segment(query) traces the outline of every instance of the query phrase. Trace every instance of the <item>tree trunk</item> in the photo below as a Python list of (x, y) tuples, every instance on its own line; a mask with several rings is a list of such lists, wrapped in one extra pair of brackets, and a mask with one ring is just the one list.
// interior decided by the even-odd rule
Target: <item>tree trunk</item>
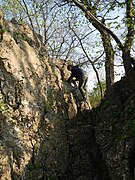
[[(104, 31), (104, 29), (101, 25), (101, 24), (105, 26), (106, 27), (104, 24), (97, 20), (99, 19), (95, 18), (96, 14), (96, 8), (92, 9), (91, 4), (88, 4), (88, 2), (83, 1), (83, 3), (78, 2), (77, 0), (73, 0), (74, 3), (84, 12), (86, 17), (99, 32), (100, 32), (104, 48), (106, 56), (105, 61), (105, 65), (106, 81), (106, 90), (108, 90), (110, 86), (114, 83), (114, 54), (113, 47), (111, 43), (110, 33), (109, 35), (105, 29)], [(90, 13), (92, 12), (93, 14)]]
[(133, 0), (127, 0), (125, 1), (126, 3), (126, 19), (127, 33), (123, 49), (123, 54), (122, 54), (124, 65), (125, 70), (129, 86), (132, 90), (135, 95), (135, 68), (133, 68), (131, 64), (131, 60), (130, 53), (134, 38), (135, 31), (134, 30), (134, 17), (135, 19), (133, 12)]
[(135, 68), (131, 66), (130, 51), (125, 48), (124, 49), (122, 55), (123, 60), (124, 64), (124, 67), (125, 69), (127, 82), (130, 88), (135, 95)]
[(135, 19), (133, 12), (133, 0), (125, 0), (126, 6), (126, 18), (127, 34), (126, 39), (124, 45), (123, 47), (123, 45), (118, 37), (108, 28), (101, 22), (88, 10), (87, 6), (83, 4), (77, 0), (73, 0), (71, 1), (75, 3), (76, 7), (77, 5), (85, 14), (85, 15), (90, 22), (92, 22), (93, 26), (97, 29), (99, 30), (100, 29), (103, 31), (105, 31), (115, 40), (119, 47), (122, 52), (122, 56), (125, 70), (127, 79), (129, 86), (134, 94), (135, 94), (135, 68), (132, 67), (131, 62), (130, 52), (132, 44), (133, 44), (134, 34), (135, 34), (134, 27), (134, 17)]
[(99, 29), (101, 35), (104, 48), (106, 56), (105, 60), (105, 64), (106, 80), (106, 89), (108, 92), (109, 87), (114, 83), (114, 53), (113, 48), (111, 42), (110, 36), (106, 31)]

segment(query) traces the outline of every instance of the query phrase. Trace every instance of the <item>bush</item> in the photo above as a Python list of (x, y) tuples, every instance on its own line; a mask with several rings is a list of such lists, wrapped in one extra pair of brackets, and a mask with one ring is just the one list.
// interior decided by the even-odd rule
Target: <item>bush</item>
[[(99, 86), (99, 84), (96, 84), (92, 91), (93, 92), (90, 92), (88, 96), (92, 107), (97, 107), (99, 104), (101, 100), (101, 94)], [(104, 81), (100, 82), (101, 83), (103, 94), (105, 92), (105, 88), (106, 86)]]

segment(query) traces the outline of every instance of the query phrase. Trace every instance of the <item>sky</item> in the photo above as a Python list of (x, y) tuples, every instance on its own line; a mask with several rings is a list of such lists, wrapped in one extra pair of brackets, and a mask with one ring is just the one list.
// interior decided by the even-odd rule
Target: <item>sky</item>
[[(121, 37), (124, 35), (126, 35), (127, 32), (125, 32), (125, 26), (123, 22), (122, 22), (125, 15), (125, 9), (115, 9), (113, 12), (109, 13), (106, 19), (108, 19), (108, 21), (106, 21), (106, 24), (110, 22), (111, 19), (110, 29), (117, 35), (117, 37), (121, 40), (122, 44), (124, 42), (124, 38)], [(122, 53), (116, 49), (115, 60), (115, 64), (114, 68), (115, 74), (115, 78), (114, 82), (116, 82), (120, 80), (125, 74), (124, 65), (123, 67), (122, 58)], [(88, 70), (89, 77), (88, 86), (88, 90), (91, 92), (97, 82), (96, 76), (94, 72), (92, 70)], [(104, 80), (105, 74), (105, 72), (104, 67), (100, 69), (99, 72), (101, 80)], [(116, 46), (116, 42), (112, 39), (112, 44), (114, 48)], [(135, 51), (132, 50), (131, 52), (131, 56), (135, 57)], [(119, 26), (120, 24), (120, 28), (116, 28), (117, 24)], [(116, 17), (118, 17), (117, 19), (111, 20), (112, 19)], [(98, 47), (95, 47), (95, 52)], [(134, 41), (134, 48), (135, 46), (135, 39)]]
[[(50, 32), (52, 32), (54, 27), (60, 32), (56, 33), (51, 37), (50, 41), (51, 45), (58, 48), (58, 50), (64, 34), (65, 31), (65, 33), (68, 31), (67, 26), (67, 15), (69, 15), (69, 6), (68, 8), (63, 6), (63, 7), (52, 8), (52, 4), (50, 8), (51, 10), (48, 15), (48, 27), (51, 20), (51, 13), (56, 13), (54, 12), (58, 11), (58, 13), (55, 21), (54, 22), (55, 24), (50, 28)], [(72, 22), (72, 26), (76, 31), (80, 38), (84, 37), (87, 34), (92, 31), (93, 31), (93, 27), (92, 26), (85, 17), (83, 13), (80, 11), (76, 10), (76, 8), (72, 7), (74, 11), (70, 14), (71, 18), (73, 16)], [(101, 40), (100, 35), (95, 31), (84, 39), (82, 41), (85, 48), (90, 59), (93, 60), (95, 59), (102, 54), (103, 50), (103, 48), (101, 44), (100, 45)], [(123, 24), (122, 21), (124, 13), (124, 9), (120, 11), (120, 8), (116, 8), (115, 11), (109, 13), (106, 18), (107, 18), (106, 23), (112, 22), (114, 22), (110, 24), (110, 27), (117, 36), (122, 40), (121, 36), (123, 36), (125, 32), (124, 31), (124, 27), (118, 28), (113, 28), (120, 24)], [(120, 80), (124, 73), (124, 70), (122, 66), (117, 67), (116, 65), (121, 65), (122, 63), (122, 59), (120, 58), (121, 54), (117, 53), (115, 57), (115, 69), (117, 75), (115, 75), (115, 81), (116, 81)], [(86, 67), (89, 76), (88, 89), (91, 91), (97, 82), (95, 73), (92, 68), (90, 64), (88, 67)], [(77, 47), (76, 47), (71, 55), (68, 60), (71, 59), (77, 62), (78, 64), (78, 59), (82, 59), (82, 61), (84, 61), (88, 60), (84, 55), (84, 54), (81, 48)], [(68, 50), (68, 44), (69, 46), (71, 39), (72, 41), (72, 34), (70, 32), (70, 34), (66, 36), (65, 43), (64, 45), (63, 43), (63, 50), (67, 48)], [(103, 80), (105, 76), (105, 72), (104, 67), (100, 69), (99, 68), (100, 79)], [(106, 9), (103, 8), (105, 7), (101, 7), (104, 9), (99, 15), (103, 16), (102, 15), (102, 13), (104, 13)], [(135, 53), (133, 50), (131, 55), (135, 57)], [(105, 60), (104, 59), (104, 55), (100, 60), (101, 61)], [(115, 47), (116, 44), (113, 40), (112, 42)], [(112, 19), (115, 17), (120, 16), (116, 19)], [(77, 38), (75, 42), (77, 45)]]

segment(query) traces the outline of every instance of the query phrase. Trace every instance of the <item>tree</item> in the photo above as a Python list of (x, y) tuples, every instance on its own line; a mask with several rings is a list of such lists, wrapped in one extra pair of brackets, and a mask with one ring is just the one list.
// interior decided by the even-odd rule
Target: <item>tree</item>
[[(103, 92), (102, 87), (100, 81), (99, 75), (97, 69), (96, 69), (94, 61), (96, 61), (104, 54), (102, 53), (96, 60), (92, 61), (89, 57), (89, 56), (86, 51), (82, 42), (82, 41), (84, 38), (85, 37), (81, 38), (80, 38), (72, 27), (71, 26), (69, 21), (69, 27), (73, 32), (77, 38), (80, 44), (82, 49), (88, 60), (92, 66), (97, 78), (98, 83), (99, 87), (100, 97), (103, 98)], [(84, 64), (87, 62), (84, 62), (80, 64)], [(87, 35), (84, 36), (87, 37)]]
[[(133, 68), (132, 67), (131, 58), (130, 54), (132, 45), (133, 44), (134, 34), (134, 22), (135, 14), (133, 6), (134, 6), (133, 1), (134, 0), (126, 0), (122, 3), (117, 2), (119, 1), (113, 1), (115, 2), (119, 5), (124, 4), (126, 7), (126, 16), (125, 25), (127, 28), (127, 32), (124, 44), (124, 46), (121, 41), (112, 30), (107, 27), (102, 21), (103, 18), (102, 17), (100, 21), (96, 16), (97, 15), (93, 13), (93, 9), (92, 6), (88, 6), (94, 2), (85, 0), (80, 1), (76, 0), (66, 0), (67, 3), (72, 3), (82, 10), (87, 18), (98, 30), (103, 32), (106, 34), (111, 36), (116, 42), (122, 52), (122, 56), (125, 70), (128, 82), (131, 89), (135, 92), (135, 72)], [(110, 42), (108, 38), (107, 39), (107, 45), (109, 41)], [(96, 4), (100, 2), (100, 0), (95, 2), (97, 3)], [(111, 49), (110, 47), (109, 49)]]
[[(86, 17), (99, 32), (100, 32), (102, 41), (104, 48), (106, 56), (105, 61), (106, 80), (106, 89), (108, 90), (110, 86), (114, 83), (114, 52), (113, 47), (111, 43), (111, 39), (109, 34), (102, 28), (97, 24), (90, 18), (89, 17), (88, 12), (89, 12), (97, 18), (97, 11), (100, 1), (100, 0), (93, 3), (90, 1), (88, 1), (84, 0), (80, 2), (75, 0), (76, 1), (71, 1), (69, 2), (74, 2), (76, 6), (80, 8), (85, 14)], [(102, 23), (105, 23), (105, 20), (104, 15), (101, 20)], [(67, 1), (68, 3), (68, 0)]]
[[(62, 28), (61, 23), (62, 22), (64, 22), (64, 16), (63, 19), (59, 19), (60, 9), (55, 6), (54, 1), (55, 0), (12, 0), (14, 1), (6, 0), (2, 0), (1, 6), (5, 14), (7, 19), (9, 19), (14, 16), (16, 20), (23, 24), (25, 23), (29, 25), (33, 32), (33, 34), (37, 43), (39, 47), (40, 50), (42, 45), (43, 46), (44, 46), (49, 57), (54, 59), (58, 58), (59, 59), (66, 59), (72, 56), (72, 54), (71, 56), (73, 50), (77, 45), (73, 36), (69, 35), (69, 30), (63, 26)], [(43, 41), (44, 42), (40, 43), (39, 38), (40, 37), (41, 37)]]
[[(101, 100), (100, 89), (98, 82), (97, 84), (96, 82), (95, 86), (91, 92), (90, 91), (88, 98), (89, 96), (90, 102), (92, 107), (97, 107), (99, 104)], [(105, 81), (101, 81), (100, 84), (102, 88), (104, 94), (106, 88), (106, 84)]]

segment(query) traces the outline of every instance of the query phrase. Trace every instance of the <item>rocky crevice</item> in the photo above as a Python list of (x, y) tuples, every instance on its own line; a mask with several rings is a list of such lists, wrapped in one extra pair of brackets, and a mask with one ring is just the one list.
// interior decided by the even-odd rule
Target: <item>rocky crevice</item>
[(6, 22), (3, 18), (2, 23), (7, 26), (7, 31), (2, 34), (2, 39), (0, 43), (0, 179), (17, 180), (21, 179), (28, 180), (30, 179), (35, 180), (62, 180), (125, 180), (134, 180), (134, 138), (135, 134), (134, 129), (134, 123), (135, 115), (134, 111), (135, 105), (135, 101), (134, 97), (127, 86), (124, 78), (112, 86), (102, 101), (98, 108), (90, 110), (89, 104), (85, 102), (81, 103), (80, 92), (76, 88), (71, 86), (65, 81), (69, 75), (66, 68), (67, 64), (61, 60), (51, 59), (47, 58), (47, 55), (43, 48), (39, 47), (35, 39), (31, 30), (25, 25), (17, 24), (17, 22)]
[[(110, 179), (108, 171), (104, 160), (103, 159), (101, 151), (97, 143), (96, 142), (95, 136), (95, 132), (88, 118), (88, 116), (84, 117), (80, 114), (79, 116), (74, 123), (70, 124), (68, 132), (69, 138), (69, 154), (67, 170), (66, 170), (64, 178), (65, 179), (70, 180), (68, 179), (81, 180), (89, 180), (89, 179), (93, 180), (94, 178), (102, 180), (108, 180)], [(87, 118), (88, 122), (85, 122)]]

